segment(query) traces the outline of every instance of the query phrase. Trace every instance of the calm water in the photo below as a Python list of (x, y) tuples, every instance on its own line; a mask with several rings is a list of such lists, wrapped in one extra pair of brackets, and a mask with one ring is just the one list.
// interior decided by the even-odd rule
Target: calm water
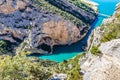
[[(86, 44), (88, 38), (91, 32), (91, 30), (90, 30), (86, 37), (82, 40), (76, 43), (69, 46), (65, 45), (66, 46), (56, 46), (55, 45), (53, 54), (49, 55), (33, 55), (42, 59), (46, 59), (51, 60), (58, 62), (63, 62), (61, 61), (66, 60), (73, 57), (77, 54), (80, 54), (82, 51), (83, 53), (82, 46)], [(99, 12), (104, 14), (111, 15), (112, 15), (115, 9), (115, 5), (119, 2), (120, 2), (120, 0), (91, 0), (98, 3), (99, 4), (98, 8)], [(101, 21), (105, 18), (104, 17), (100, 17), (99, 15), (97, 22), (96, 20), (95, 24), (92, 25), (92, 29), (96, 28), (98, 26), (103, 22)]]
[[(119, 1), (120, 3), (120, 0), (91, 0), (98, 3), (99, 4), (98, 8), (99, 12), (104, 14), (111, 15), (113, 14), (116, 7), (116, 5)], [(97, 22), (95, 27), (99, 26), (102, 22), (104, 18), (105, 17), (98, 17), (98, 22)]]

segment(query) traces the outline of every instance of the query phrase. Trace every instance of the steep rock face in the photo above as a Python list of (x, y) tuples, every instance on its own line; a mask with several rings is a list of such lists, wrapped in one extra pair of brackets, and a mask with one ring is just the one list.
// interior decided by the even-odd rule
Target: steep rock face
[[(120, 16), (119, 18), (120, 12), (120, 5), (118, 5), (114, 14), (109, 18), (104, 20), (102, 25), (96, 29), (95, 29), (92, 37), (93, 39), (92, 38), (92, 43), (90, 47), (97, 46), (98, 46), (98, 50), (100, 50), (100, 51), (102, 55), (103, 56), (100, 56), (92, 55), (89, 49), (88, 53), (88, 58), (86, 62), (85, 60), (85, 62), (81, 67), (81, 72), (83, 72), (84, 73), (83, 80), (119, 80), (120, 78), (120, 40), (119, 35), (120, 37), (119, 33), (120, 29), (119, 28)], [(117, 30), (119, 31), (116, 31)]]
[(71, 23), (60, 18), (61, 19), (56, 20), (58, 19), (54, 20), (55, 19), (44, 22), (42, 25), (41, 24), (40, 22), (39, 26), (41, 25), (41, 27), (36, 27), (32, 28), (28, 37), (29, 37), (30, 40), (31, 38), (30, 42), (30, 46), (34, 48), (42, 48), (43, 50), (51, 52), (53, 46), (55, 45), (59, 45), (70, 44), (75, 42), (78, 41), (78, 40), (83, 38), (84, 34), (83, 36), (81, 35), (80, 34), (80, 30), (75, 26)]
[(90, 57), (92, 58), (88, 57), (90, 58), (81, 66), (82, 72), (83, 70), (85, 74), (84, 75), (83, 80), (119, 80), (120, 78), (120, 39), (115, 39), (117, 40), (113, 40), (109, 42), (103, 43), (101, 44), (99, 48), (103, 54), (103, 56), (101, 57), (95, 56)]
[[(94, 22), (96, 15), (95, 13), (91, 13), (79, 8), (77, 8), (77, 7), (70, 4), (64, 0), (47, 0), (45, 1), (50, 1), (48, 2), (54, 5), (67, 12), (68, 12), (73, 15), (82, 20), (83, 20), (83, 22), (92, 24)], [(90, 15), (92, 16), (89, 16)]]
[(1, 39), (7, 41), (8, 41), (14, 44), (18, 44), (20, 42), (26, 37), (27, 37), (27, 32), (24, 30), (15, 28), (11, 28), (4, 26), (0, 26), (0, 41)]
[(51, 52), (54, 45), (60, 45), (71, 44), (83, 38), (86, 34), (90, 27), (91, 26), (82, 26), (79, 28), (72, 23), (57, 16), (48, 12), (42, 12), (37, 9), (33, 6), (29, 0), (2, 0), (0, 3), (0, 40), (8, 41), (17, 47), (18, 46), (25, 40), (26, 40), (27, 44), (23, 46), (28, 46), (26, 50), (31, 50), (35, 53), (44, 53), (43, 51)]
[(14, 0), (16, 1), (10, 0), (3, 0), (1, 1), (0, 2), (0, 11), (6, 14), (13, 12), (20, 9), (24, 9), (27, 5), (25, 4), (29, 2), (28, 0), (18, 0), (20, 1)]

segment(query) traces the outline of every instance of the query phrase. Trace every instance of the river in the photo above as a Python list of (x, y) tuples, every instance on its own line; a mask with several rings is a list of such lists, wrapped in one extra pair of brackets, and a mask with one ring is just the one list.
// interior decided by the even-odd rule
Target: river
[[(73, 44), (69, 46), (68, 45), (62, 46), (55, 46), (53, 50), (53, 53), (50, 55), (42, 55), (36, 54), (32, 56), (35, 56), (42, 59), (46, 59), (58, 62), (62, 62), (64, 60), (70, 59), (71, 58), (78, 54), (81, 54), (79, 53), (83, 52), (82, 47), (87, 41), (90, 34), (92, 30), (101, 25), (102, 22), (105, 17), (99, 16), (98, 15), (98, 19), (92, 26), (92, 28), (88, 33), (85, 38), (80, 41)], [(120, 0), (91, 0), (99, 4), (98, 9), (100, 13), (109, 15), (109, 16), (113, 14), (117, 3), (120, 2)]]

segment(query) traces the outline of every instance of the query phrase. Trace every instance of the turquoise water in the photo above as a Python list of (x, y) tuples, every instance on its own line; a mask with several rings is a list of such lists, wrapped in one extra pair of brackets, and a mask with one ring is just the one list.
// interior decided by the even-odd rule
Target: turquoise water
[[(120, 0), (90, 0), (96, 2), (99, 4), (98, 8), (99, 12), (104, 14), (111, 15), (113, 14), (117, 3), (120, 2)], [(104, 18), (105, 17), (98, 17), (98, 21), (95, 26), (95, 27), (99, 26), (102, 22)]]
[[(58, 62), (62, 62), (64, 60), (70, 59), (71, 58), (78, 54), (81, 54), (79, 53), (83, 52), (82, 47), (84, 45), (86, 45), (87, 40), (90, 34), (93, 29), (100, 25), (105, 17), (101, 17), (99, 16), (97, 21), (92, 25), (92, 28), (84, 39), (80, 41), (69, 46), (68, 45), (62, 46), (55, 46), (54, 49), (53, 53), (50, 55), (41, 55), (37, 54), (39, 55), (33, 55), (42, 59), (46, 59), (51, 60)], [(112, 15), (115, 9), (115, 6), (120, 0), (91, 0), (98, 3), (99, 4), (98, 9), (100, 13), (107, 14), (108, 15)]]

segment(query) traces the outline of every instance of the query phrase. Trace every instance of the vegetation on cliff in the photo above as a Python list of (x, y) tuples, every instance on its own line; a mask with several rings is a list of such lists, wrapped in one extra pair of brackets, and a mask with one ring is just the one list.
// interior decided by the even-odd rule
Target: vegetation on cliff
[[(111, 20), (109, 20), (109, 18), (108, 18), (108, 23), (104, 24), (101, 26), (101, 31), (103, 31), (101, 35), (102, 35), (101, 42), (106, 42), (114, 39), (117, 39), (120, 38), (120, 13), (119, 13), (120, 12), (120, 9), (119, 6), (116, 8), (116, 11), (115, 14), (112, 16), (113, 19), (112, 19), (112, 21)], [(108, 26), (106, 27), (106, 26)], [(110, 22), (109, 22), (110, 21)]]
[[(91, 5), (88, 4), (83, 2), (80, 0), (65, 0), (72, 4), (86, 11), (93, 13), (95, 13), (93, 9), (92, 10)], [(93, 6), (93, 5), (92, 4), (92, 6)]]
[[(80, 26), (85, 25), (85, 22), (82, 21), (82, 19), (80, 19), (69, 13), (63, 10), (62, 10), (54, 5), (50, 4), (49, 1), (50, 0), (33, 0), (33, 4), (34, 3), (36, 7), (41, 7), (42, 9), (40, 10), (45, 11), (50, 11), (48, 12), (53, 13), (63, 17), (63, 18), (72, 22), (76, 25)], [(93, 9), (92, 9), (89, 7), (84, 3), (80, 1), (76, 0), (72, 1), (73, 0), (66, 0), (69, 2), (83, 10), (87, 11), (85, 12), (90, 12), (91, 13), (92, 11), (92, 14), (95, 14)]]
[[(120, 38), (120, 32), (119, 34), (120, 30), (120, 24), (118, 23), (110, 23), (106, 25), (108, 27), (106, 27), (104, 32), (103, 33), (102, 32), (103, 36), (101, 40), (101, 42), (106, 42), (111, 40)], [(119, 17), (118, 19), (120, 19)]]
[(92, 46), (91, 51), (90, 49), (91, 54), (98, 56), (101, 56), (102, 55), (101, 51), (97, 48), (99, 48), (99, 46)]
[(62, 62), (59, 64), (57, 70), (56, 68), (56, 72), (61, 73), (61, 72), (67, 74), (68, 77), (66, 78), (69, 80), (82, 80), (82, 74), (80, 72), (80, 63), (82, 63), (86, 58), (85, 57), (86, 53), (82, 53), (75, 56), (75, 57), (68, 60), (66, 60)]
[(63, 11), (60, 9), (48, 3), (47, 1), (43, 0), (35, 0), (33, 1), (36, 6), (42, 7), (42, 10), (45, 11), (47, 10), (51, 13), (53, 13), (63, 17), (64, 19), (72, 21), (73, 23), (77, 25), (77, 24), (82, 25), (82, 21), (70, 14), (64, 11)]

